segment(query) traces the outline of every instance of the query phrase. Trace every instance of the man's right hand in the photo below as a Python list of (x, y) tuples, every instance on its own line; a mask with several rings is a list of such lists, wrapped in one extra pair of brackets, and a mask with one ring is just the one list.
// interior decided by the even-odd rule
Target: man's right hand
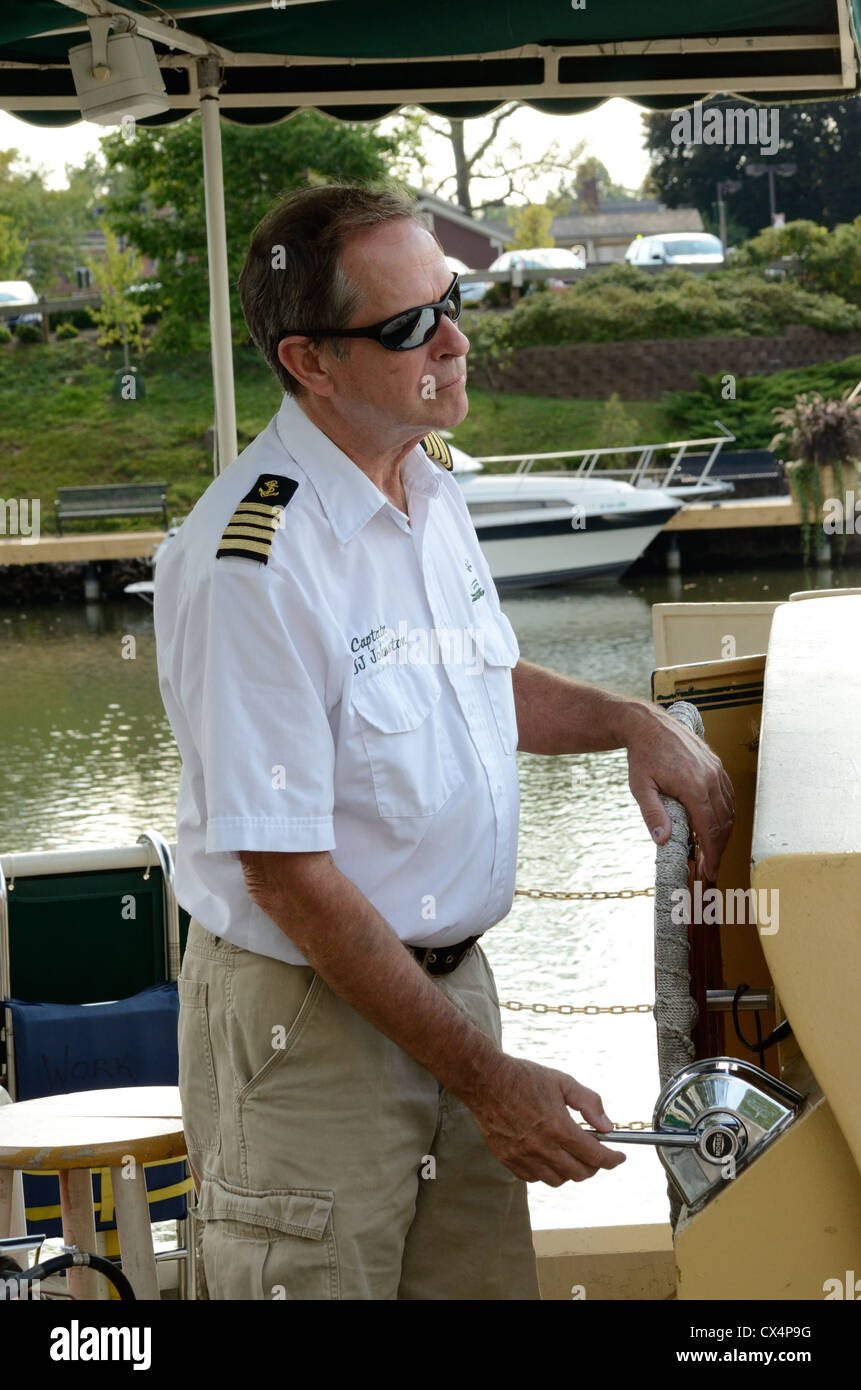
[(583, 1131), (570, 1116), (569, 1107), (579, 1112), (596, 1129), (607, 1131), (614, 1127), (604, 1112), (600, 1096), (563, 1072), (501, 1053), (498, 1061), (470, 1095), (462, 1095), (491, 1151), (515, 1176), (526, 1181), (542, 1181), (555, 1188), (567, 1181), (579, 1182), (594, 1176), (599, 1168), (612, 1169), (625, 1161), (625, 1155), (609, 1148)]

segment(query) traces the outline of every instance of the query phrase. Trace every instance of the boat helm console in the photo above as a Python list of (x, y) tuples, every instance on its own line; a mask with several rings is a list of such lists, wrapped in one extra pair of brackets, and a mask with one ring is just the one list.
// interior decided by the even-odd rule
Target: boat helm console
[(699, 1210), (722, 1188), (795, 1121), (806, 1097), (755, 1065), (735, 1058), (720, 1057), (696, 1061), (672, 1074), (664, 1087), (653, 1110), (653, 1131), (616, 1131), (603, 1134), (591, 1131), (595, 1137), (607, 1143), (625, 1142), (654, 1145), (671, 1181), (690, 1213)]

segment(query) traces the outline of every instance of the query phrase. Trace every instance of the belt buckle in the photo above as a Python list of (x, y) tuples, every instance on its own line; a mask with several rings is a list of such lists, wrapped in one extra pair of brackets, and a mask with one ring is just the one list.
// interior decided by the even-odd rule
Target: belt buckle
[[(441, 947), (425, 949), (421, 954), (415, 957), (421, 968), (431, 975), (441, 975), (451, 973), (467, 958), (474, 948), (478, 938), (469, 938), (465, 949), (458, 949)], [(465, 943), (457, 943), (458, 947), (463, 947)], [(420, 948), (413, 948), (414, 952)]]
[[(455, 948), (438, 948), (429, 954), (428, 961), (428, 973), (442, 975), (452, 973), (467, 956), (470, 948), (459, 950)], [(432, 970), (430, 967), (441, 959), (440, 969)]]

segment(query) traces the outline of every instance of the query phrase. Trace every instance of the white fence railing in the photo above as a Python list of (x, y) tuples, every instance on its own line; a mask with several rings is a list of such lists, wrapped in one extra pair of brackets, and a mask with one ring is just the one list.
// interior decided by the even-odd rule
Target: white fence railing
[[(598, 468), (602, 476), (614, 477), (641, 487), (649, 475), (647, 485), (666, 487), (681, 474), (683, 463), (688, 454), (709, 452), (708, 458), (696, 476), (697, 483), (705, 483), (724, 444), (735, 442), (735, 436), (718, 421), (714, 421), (722, 432), (719, 436), (651, 444), (607, 447), (542, 453), (486, 456), (475, 456), (482, 465), (494, 463), (517, 463), (516, 474), (530, 473), (536, 463), (544, 465), (551, 461), (559, 461), (565, 472), (574, 473), (579, 477), (590, 477)], [(636, 456), (629, 467), (601, 467), (601, 461), (610, 456), (615, 459), (620, 455)], [(535, 470), (555, 472), (557, 468)], [(574, 466), (571, 460), (579, 460), (579, 466)], [(663, 455), (671, 455), (665, 459), (655, 458)]]

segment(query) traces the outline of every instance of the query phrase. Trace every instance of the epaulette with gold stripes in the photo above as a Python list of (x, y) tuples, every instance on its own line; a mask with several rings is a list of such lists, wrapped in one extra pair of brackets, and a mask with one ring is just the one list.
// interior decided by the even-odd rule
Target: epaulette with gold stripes
[(446, 441), (435, 431), (431, 431), (420, 443), (430, 458), (448, 471), (452, 471), (453, 463), (451, 451)]
[(222, 535), (216, 558), (237, 557), (249, 559), (265, 565), (268, 561), (271, 545), (283, 512), (298, 487), (296, 480), (276, 475), (261, 475), (250, 490), (237, 506)]

